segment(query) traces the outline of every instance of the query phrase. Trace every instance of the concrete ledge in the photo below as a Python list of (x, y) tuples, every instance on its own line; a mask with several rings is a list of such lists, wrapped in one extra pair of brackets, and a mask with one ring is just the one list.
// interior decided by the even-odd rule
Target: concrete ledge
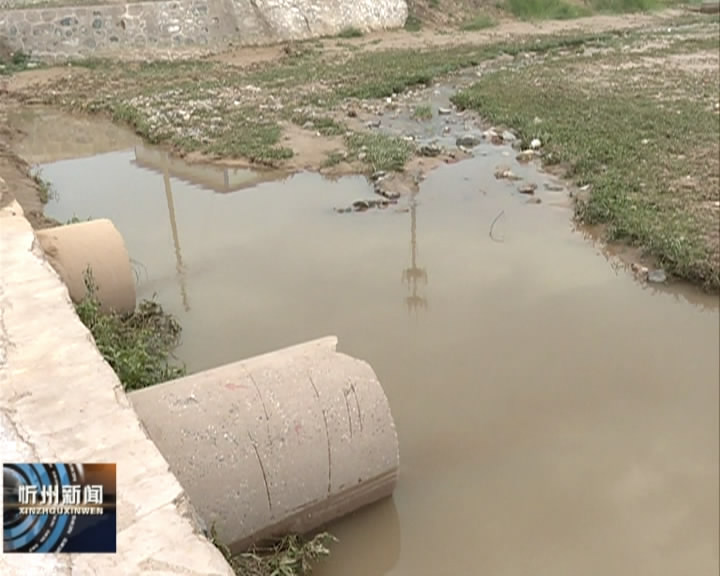
[[(146, 436), (115, 374), (99, 353), (89, 332), (77, 317), (66, 288), (36, 244), (34, 233), (17, 203), (13, 202), (0, 211), (0, 458), (5, 461), (111, 461), (117, 463), (118, 509), (118, 553), (114, 555), (82, 555), (54, 556), (0, 555), (0, 572), (5, 576), (40, 576), (82, 574), (123, 575), (176, 574), (212, 576), (230, 576), (234, 573), (221, 554), (206, 538), (181, 487), (153, 442)], [(0, 179), (0, 195), (4, 184)]]

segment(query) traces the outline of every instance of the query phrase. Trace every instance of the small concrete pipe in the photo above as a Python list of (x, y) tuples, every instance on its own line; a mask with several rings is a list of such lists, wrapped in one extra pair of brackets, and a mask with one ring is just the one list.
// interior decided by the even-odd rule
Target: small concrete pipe
[(396, 484), (399, 464), (398, 440), (388, 401), (371, 367), (367, 363), (336, 352), (337, 338), (327, 337), (130, 393), (129, 398), (142, 422), (189, 496), (192, 504), (208, 526), (215, 526), (219, 539), (237, 553), (260, 541), (290, 533), (307, 533), (368, 504), (391, 495)]
[(102, 310), (106, 312), (113, 310), (123, 314), (134, 311), (136, 304), (136, 295), (134, 277), (129, 256), (122, 237), (111, 221), (106, 219), (100, 219), (91, 221), (46, 229), (36, 231), (36, 236), (49, 262), (67, 286), (71, 299), (77, 303), (86, 295), (85, 276), (87, 269), (91, 270)]

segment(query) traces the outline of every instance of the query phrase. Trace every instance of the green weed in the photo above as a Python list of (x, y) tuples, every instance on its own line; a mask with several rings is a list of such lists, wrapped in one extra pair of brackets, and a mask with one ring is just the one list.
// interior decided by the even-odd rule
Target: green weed
[(424, 121), (432, 119), (433, 115), (432, 111), (432, 107), (428, 104), (422, 105), (417, 106), (413, 112), (413, 118)]
[(487, 29), (496, 26), (496, 21), (491, 17), (487, 15), (482, 14), (464, 23), (461, 27), (462, 30), (467, 31), (477, 31)]
[(349, 27), (342, 30), (337, 36), (340, 38), (356, 38), (364, 36), (363, 31), (355, 27)]
[(414, 150), (413, 146), (401, 138), (395, 137), (380, 133), (354, 133), (346, 138), (346, 143), (349, 151), (356, 157), (362, 157), (363, 162), (369, 165), (373, 171), (393, 171), (402, 170), (403, 166), (412, 155)]
[(330, 552), (329, 547), (336, 539), (326, 532), (320, 533), (309, 539), (303, 538), (297, 535), (289, 535), (276, 541), (273, 545), (262, 547), (257, 546), (245, 553), (233, 555), (228, 547), (219, 541), (214, 525), (211, 529), (210, 540), (221, 552), (238, 576), (308, 576), (311, 572), (314, 564), (320, 559), (328, 556)]
[(185, 374), (185, 368), (173, 365), (168, 361), (174, 349), (179, 343), (181, 328), (174, 318), (164, 312), (159, 304), (152, 300), (143, 300), (132, 314), (122, 315), (114, 312), (104, 313), (101, 309), (97, 285), (89, 268), (85, 274), (86, 295), (76, 306), (77, 314), (92, 334), (99, 351), (115, 372), (126, 390), (135, 390), (177, 378)]

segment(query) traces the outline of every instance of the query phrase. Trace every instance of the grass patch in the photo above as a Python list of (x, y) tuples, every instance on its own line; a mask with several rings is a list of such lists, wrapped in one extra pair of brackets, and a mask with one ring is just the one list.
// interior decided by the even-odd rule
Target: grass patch
[(221, 157), (242, 157), (261, 165), (273, 166), (283, 160), (290, 159), (293, 155), (292, 149), (277, 145), (282, 134), (280, 126), (275, 121), (269, 120), (265, 121), (255, 120), (249, 115), (238, 115), (234, 124), (235, 130), (225, 130), (211, 145), (200, 147), (205, 151)]
[(414, 119), (426, 121), (432, 119), (433, 115), (431, 106), (428, 104), (420, 105), (415, 108), (412, 115)]
[(436, 79), (461, 69), (469, 68), (504, 54), (513, 56), (526, 52), (541, 54), (586, 45), (597, 44), (613, 40), (617, 33), (601, 34), (577, 34), (559, 35), (552, 37), (530, 38), (520, 41), (481, 45), (468, 44), (455, 47), (421, 51), (399, 50), (388, 50), (354, 55), (342, 64), (328, 64), (323, 70), (337, 100), (346, 98), (375, 99), (384, 98), (417, 86), (429, 86)]
[(12, 52), (9, 48), (5, 47), (0, 40), (0, 75), (9, 75), (24, 71), (32, 67), (38, 68), (37, 63), (31, 63), (31, 56), (21, 51)]
[(211, 529), (211, 541), (220, 551), (238, 576), (306, 576), (311, 574), (313, 565), (320, 559), (330, 554), (329, 545), (337, 540), (328, 533), (320, 533), (309, 539), (304, 539), (296, 535), (289, 535), (277, 541), (274, 545), (266, 547), (256, 547), (246, 553), (233, 556), (228, 548), (219, 541), (214, 526)]
[(624, 241), (643, 248), (671, 273), (715, 289), (720, 287), (719, 249), (713, 238), (717, 231), (717, 212), (712, 212), (712, 204), (720, 199), (720, 123), (711, 103), (717, 98), (716, 77), (711, 73), (698, 79), (685, 72), (622, 71), (614, 65), (610, 77), (601, 82), (599, 78), (583, 83), (584, 68), (577, 67), (577, 76), (572, 74), (572, 59), (562, 64), (491, 74), (452, 99), (458, 107), (475, 109), (494, 124), (515, 127), (525, 142), (536, 137), (542, 139), (546, 161), (566, 166), (568, 176), (580, 185), (590, 185), (591, 195), (576, 206), (578, 218), (589, 224), (605, 224), (610, 240)]
[(346, 144), (351, 154), (360, 159), (371, 167), (373, 171), (401, 171), (405, 164), (414, 153), (414, 147), (403, 139), (380, 133), (354, 133), (346, 138)]
[(347, 131), (346, 127), (329, 117), (321, 116), (316, 116), (304, 114), (297, 114), (292, 117), (292, 122), (298, 125), (319, 132), (322, 135), (328, 137), (342, 135)]
[(656, 10), (667, 6), (671, 3), (658, 0), (590, 0), (590, 5), (594, 11), (612, 13), (629, 13)]
[(506, 0), (505, 9), (518, 18), (525, 20), (532, 20), (553, 19), (560, 20), (577, 18), (590, 15), (591, 11), (587, 6), (571, 3), (564, 0)]
[(346, 158), (346, 154), (339, 151), (333, 151), (328, 154), (327, 157), (323, 163), (322, 167), (327, 168), (335, 166), (343, 162)]
[(32, 178), (36, 185), (37, 189), (38, 198), (43, 205), (47, 204), (55, 195), (55, 193), (50, 182), (44, 179), (39, 171), (32, 174)]
[(338, 33), (337, 37), (346, 39), (351, 38), (356, 38), (363, 37), (364, 35), (363, 31), (358, 28), (354, 27), (349, 27), (342, 30)]
[(86, 297), (76, 305), (76, 311), (81, 320), (90, 331), (100, 352), (113, 369), (126, 390), (135, 390), (177, 378), (185, 374), (185, 368), (172, 365), (167, 361), (180, 340), (181, 328), (172, 316), (165, 313), (157, 302), (149, 300), (143, 300), (132, 314), (103, 313), (98, 295), (98, 288), (89, 268), (85, 275)]
[(422, 28), (422, 21), (418, 17), (413, 14), (409, 14), (404, 25), (404, 29), (409, 32), (419, 32)]
[(124, 103), (119, 103), (112, 108), (111, 117), (113, 122), (125, 124), (134, 130), (139, 135), (152, 144), (157, 144), (163, 139), (153, 132), (152, 127), (148, 122), (144, 114), (137, 108), (131, 105)]
[(98, 70), (108, 66), (110, 61), (108, 59), (96, 57), (87, 57), (85, 58), (76, 58), (72, 59), (68, 62), (68, 66), (73, 67), (83, 68), (93, 70)]
[(468, 21), (461, 25), (461, 29), (465, 31), (477, 31), (487, 29), (496, 26), (496, 21), (491, 17), (487, 15), (483, 14), (484, 15), (479, 15), (472, 20)]
[(657, 10), (678, 2), (670, 0), (586, 0), (582, 3), (566, 0), (505, 0), (504, 8), (518, 18), (525, 20), (533, 20), (554, 19), (558, 20), (573, 19), (588, 16), (594, 13), (630, 13)]

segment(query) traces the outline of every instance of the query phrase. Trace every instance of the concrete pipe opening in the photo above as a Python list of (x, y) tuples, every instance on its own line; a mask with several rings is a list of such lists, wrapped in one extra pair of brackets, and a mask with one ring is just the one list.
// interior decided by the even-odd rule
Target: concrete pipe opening
[(391, 495), (396, 484), (399, 464), (398, 438), (387, 398), (372, 368), (365, 362), (336, 352), (337, 338), (327, 337), (134, 392), (128, 396), (151, 439), (155, 442), (189, 496), (192, 504), (208, 526), (214, 525), (220, 540), (237, 554), (253, 544), (290, 533), (308, 533), (340, 517)]
[(76, 303), (80, 302), (86, 295), (85, 275), (88, 268), (91, 270), (101, 307), (104, 312), (115, 311), (119, 313), (129, 313), (134, 311), (136, 304), (136, 294), (134, 278), (129, 256), (122, 237), (111, 221), (106, 219), (101, 219), (92, 221), (45, 229), (36, 231), (36, 236), (49, 262), (67, 286), (71, 299)]

